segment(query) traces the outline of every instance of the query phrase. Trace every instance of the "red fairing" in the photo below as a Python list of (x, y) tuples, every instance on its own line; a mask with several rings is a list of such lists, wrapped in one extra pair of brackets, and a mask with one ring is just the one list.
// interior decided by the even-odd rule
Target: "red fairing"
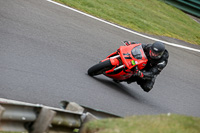
[(134, 73), (135, 68), (137, 65), (138, 70), (142, 70), (146, 65), (148, 60), (147, 59), (145, 54), (142, 48), (141, 44), (133, 44), (135, 45), (122, 46), (115, 52), (110, 55), (105, 59), (100, 62), (102, 62), (106, 60), (110, 60), (111, 64), (112, 64), (113, 68), (105, 72), (104, 71), (104, 75), (113, 79), (118, 80), (124, 80), (130, 78)]

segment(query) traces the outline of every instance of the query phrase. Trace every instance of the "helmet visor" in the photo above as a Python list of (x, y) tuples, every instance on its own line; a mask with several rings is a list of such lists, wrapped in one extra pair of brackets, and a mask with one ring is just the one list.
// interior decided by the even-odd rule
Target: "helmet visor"
[(152, 59), (160, 59), (162, 57), (163, 53), (164, 52), (158, 53), (157, 53), (150, 49), (150, 50), (149, 54)]

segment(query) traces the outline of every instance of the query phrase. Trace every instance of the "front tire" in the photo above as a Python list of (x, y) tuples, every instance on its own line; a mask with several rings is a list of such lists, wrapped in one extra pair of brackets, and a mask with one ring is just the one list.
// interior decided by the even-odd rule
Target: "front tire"
[(107, 60), (103, 62), (101, 62), (95, 65), (88, 69), (88, 75), (93, 76), (102, 74), (106, 71), (112, 69), (113, 66), (112, 65), (110, 61), (111, 60)]

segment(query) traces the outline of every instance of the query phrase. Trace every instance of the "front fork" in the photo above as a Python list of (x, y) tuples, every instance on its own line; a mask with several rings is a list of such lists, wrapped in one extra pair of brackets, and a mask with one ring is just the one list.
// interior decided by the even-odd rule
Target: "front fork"
[[(106, 59), (108, 59), (102, 60), (102, 62), (106, 60), (110, 60), (111, 63), (112, 65), (112, 66), (115, 66), (114, 69), (112, 69), (105, 72), (105, 74), (108, 74), (108, 73), (114, 72), (116, 71), (119, 70), (125, 67), (124, 63), (123, 65), (120, 65), (120, 61), (119, 61), (120, 55), (116, 55)], [(120, 66), (119, 65), (120, 65)]]

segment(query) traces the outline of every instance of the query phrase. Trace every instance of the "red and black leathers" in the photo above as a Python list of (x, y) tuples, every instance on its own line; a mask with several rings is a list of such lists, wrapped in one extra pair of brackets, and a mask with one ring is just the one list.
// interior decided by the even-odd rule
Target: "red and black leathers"
[[(144, 91), (148, 92), (152, 89), (155, 82), (155, 80), (157, 76), (166, 66), (168, 62), (168, 59), (169, 55), (167, 50), (165, 48), (165, 50), (161, 58), (159, 59), (152, 59), (149, 54), (152, 44), (142, 44), (143, 49), (148, 59), (147, 65), (145, 67), (141, 72), (142, 73), (141, 75), (143, 76), (132, 76), (129, 80), (128, 78), (127, 83), (135, 82), (136, 81), (141, 87)], [(134, 42), (130, 44), (134, 45)]]

